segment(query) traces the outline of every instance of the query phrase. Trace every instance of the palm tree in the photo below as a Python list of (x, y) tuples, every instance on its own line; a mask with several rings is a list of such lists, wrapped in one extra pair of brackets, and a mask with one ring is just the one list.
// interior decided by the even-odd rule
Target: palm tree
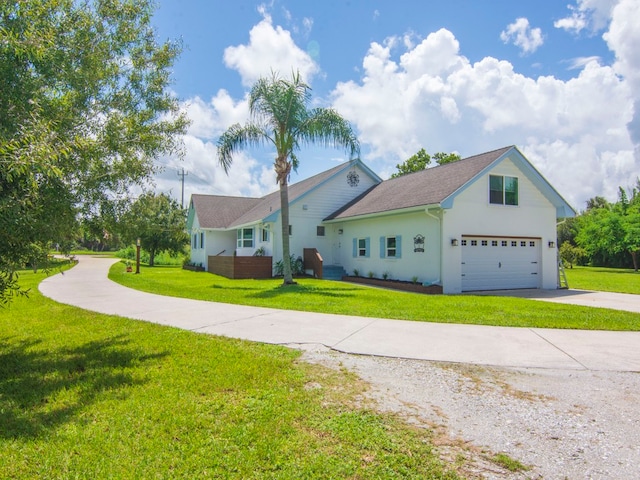
[(282, 251), (284, 267), (284, 284), (294, 284), (290, 262), (288, 182), (291, 170), (297, 170), (299, 161), (295, 153), (304, 145), (319, 143), (325, 146), (342, 147), (353, 157), (359, 154), (359, 142), (348, 122), (333, 109), (325, 108), (307, 109), (310, 98), (310, 87), (302, 81), (299, 72), (293, 74), (291, 80), (281, 78), (274, 72), (271, 78), (260, 78), (252, 88), (249, 95), (249, 106), (251, 121), (244, 125), (236, 124), (228, 128), (218, 140), (218, 161), (227, 174), (232, 162), (234, 153), (248, 147), (272, 144), (276, 150), (276, 157), (274, 167), (280, 192), (282, 231)]

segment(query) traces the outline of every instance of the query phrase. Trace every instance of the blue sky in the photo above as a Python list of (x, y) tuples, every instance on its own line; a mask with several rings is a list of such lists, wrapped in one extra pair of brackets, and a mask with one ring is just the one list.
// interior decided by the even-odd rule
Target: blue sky
[[(423, 147), (430, 153), (456, 151), (464, 157), (515, 143), (570, 203), (580, 210), (587, 199), (599, 194), (615, 201), (618, 186), (633, 186), (640, 171), (638, 122), (634, 123), (634, 102), (640, 105), (640, 9), (636, 0), (502, 1), (451, 0), (446, 2), (340, 0), (319, 2), (274, 0), (270, 2), (190, 0), (160, 0), (153, 22), (159, 40), (180, 39), (185, 48), (174, 69), (172, 87), (193, 122), (185, 138), (185, 159), (164, 158), (157, 161), (168, 168), (157, 179), (157, 188), (181, 198), (176, 169), (185, 168), (189, 173), (185, 180), (185, 199), (192, 193), (260, 196), (276, 188), (272, 170), (273, 152), (268, 149), (247, 151), (237, 157), (228, 177), (216, 166), (215, 143), (220, 133), (233, 123), (247, 120), (246, 93), (255, 80), (274, 69), (286, 75), (293, 69), (299, 70), (313, 89), (314, 103), (335, 108), (353, 124), (362, 143), (362, 159), (384, 178), (393, 172), (396, 165)], [(345, 160), (341, 151), (313, 148), (300, 152), (301, 167), (290, 179), (293, 183)]]

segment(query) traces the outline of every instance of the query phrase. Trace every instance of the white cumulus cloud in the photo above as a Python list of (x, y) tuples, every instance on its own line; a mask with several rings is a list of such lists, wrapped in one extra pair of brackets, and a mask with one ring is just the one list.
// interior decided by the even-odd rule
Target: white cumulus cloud
[(452, 33), (444, 29), (432, 34), (411, 49), (401, 42), (372, 43), (362, 63), (363, 75), (360, 80), (338, 83), (332, 94), (333, 105), (357, 127), (362, 143), (369, 148), (365, 158), (380, 172), (393, 171), (393, 166), (424, 147), (429, 153), (457, 151), (466, 156), (512, 144), (518, 145), (547, 179), (578, 209), (583, 208), (585, 200), (596, 195), (605, 195), (614, 200), (618, 185), (627, 185), (637, 174), (638, 168), (633, 156), (634, 147), (627, 126), (633, 119), (633, 94), (628, 81), (612, 66), (601, 65), (596, 59), (586, 63), (575, 77), (566, 81), (550, 76), (534, 78), (517, 73), (510, 62), (489, 57), (473, 64), (460, 53), (460, 45)]
[(256, 82), (260, 77), (270, 76), (272, 71), (288, 77), (292, 72), (299, 71), (302, 77), (309, 83), (320, 70), (318, 64), (302, 49), (297, 46), (291, 36), (290, 32), (279, 26), (274, 27), (270, 16), (266, 16), (263, 20), (252, 28), (249, 34), (249, 43), (226, 48), (224, 52), (224, 62), (227, 67), (238, 71), (241, 76), (243, 85), (250, 86)]
[(576, 5), (569, 5), (566, 7), (570, 10), (571, 14), (554, 22), (554, 27), (566, 30), (577, 35), (584, 30), (591, 34), (603, 29), (607, 26), (611, 17), (611, 11), (619, 0), (577, 0)]
[(527, 54), (535, 52), (544, 42), (542, 32), (540, 28), (531, 28), (528, 19), (524, 18), (519, 18), (513, 23), (508, 25), (506, 29), (500, 33), (500, 38), (505, 43), (512, 43), (521, 49), (523, 54)]

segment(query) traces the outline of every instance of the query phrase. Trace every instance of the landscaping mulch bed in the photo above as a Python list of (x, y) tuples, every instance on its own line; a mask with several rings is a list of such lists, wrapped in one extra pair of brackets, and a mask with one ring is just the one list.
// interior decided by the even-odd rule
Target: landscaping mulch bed
[(349, 282), (374, 286), (416, 293), (431, 294), (442, 294), (442, 286), (438, 285), (432, 285), (426, 286), (419, 283), (407, 282), (407, 281), (371, 278), (358, 276), (343, 276), (341, 280)]

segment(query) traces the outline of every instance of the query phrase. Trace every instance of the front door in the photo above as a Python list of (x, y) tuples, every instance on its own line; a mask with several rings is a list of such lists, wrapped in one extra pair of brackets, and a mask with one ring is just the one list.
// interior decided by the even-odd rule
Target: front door
[(331, 260), (333, 265), (342, 265), (341, 254), (342, 249), (343, 235), (339, 233), (340, 229), (335, 228), (334, 230), (332, 246), (332, 258)]

